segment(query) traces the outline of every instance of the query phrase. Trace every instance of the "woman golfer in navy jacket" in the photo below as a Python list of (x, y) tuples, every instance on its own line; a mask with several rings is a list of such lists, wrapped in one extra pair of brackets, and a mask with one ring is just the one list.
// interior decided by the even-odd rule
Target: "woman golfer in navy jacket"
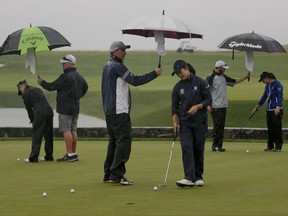
[(280, 152), (282, 148), (283, 142), (282, 129), (283, 107), (283, 88), (282, 84), (278, 81), (273, 73), (267, 72), (262, 72), (260, 76), (259, 82), (266, 84), (264, 92), (260, 100), (257, 105), (253, 109), (251, 114), (255, 114), (258, 109), (263, 105), (267, 98), (268, 98), (266, 109), (266, 121), (268, 129), (268, 133), (267, 148), (263, 151), (273, 151)]
[(196, 75), (193, 67), (194, 73), (189, 68), (187, 63), (182, 60), (177, 60), (174, 64), (172, 76), (175, 74), (181, 79), (174, 87), (172, 93), (172, 115), (174, 131), (179, 130), (182, 152), (182, 159), (184, 170), (184, 178), (175, 182), (178, 187), (204, 186), (203, 178), (204, 166), (204, 147), (207, 131), (207, 120), (208, 122), (207, 106), (211, 104), (212, 100), (208, 83), (204, 80)]

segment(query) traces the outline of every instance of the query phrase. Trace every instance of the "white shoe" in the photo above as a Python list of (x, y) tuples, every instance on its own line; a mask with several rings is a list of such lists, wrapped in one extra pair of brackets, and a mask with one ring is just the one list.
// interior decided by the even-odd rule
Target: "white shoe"
[(39, 160), (41, 161), (45, 161), (47, 160), (43, 157), (40, 157)]
[(196, 184), (190, 180), (184, 179), (180, 179), (182, 180), (177, 180), (176, 183), (177, 186), (182, 187), (189, 186), (187, 187), (192, 187)]
[(195, 184), (197, 186), (203, 186), (204, 185), (204, 181), (201, 179), (200, 179), (196, 181)]
[(27, 158), (25, 159), (24, 160), (25, 163), (30, 163), (29, 159)]

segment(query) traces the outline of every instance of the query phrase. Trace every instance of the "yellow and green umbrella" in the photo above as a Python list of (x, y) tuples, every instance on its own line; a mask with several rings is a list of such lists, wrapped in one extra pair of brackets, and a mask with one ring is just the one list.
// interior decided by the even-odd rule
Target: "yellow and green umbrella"
[(66, 38), (53, 28), (42, 26), (33, 26), (35, 27), (29, 26), (31, 27), (21, 29), (16, 31), (9, 35), (0, 48), (0, 55), (16, 54), (21, 55), (27, 54), (26, 65), (27, 69), (27, 64), (31, 67), (30, 63), (34, 64), (34, 70), (36, 66), (36, 59), (35, 52), (48, 50), (49, 51), (53, 49), (72, 45)]

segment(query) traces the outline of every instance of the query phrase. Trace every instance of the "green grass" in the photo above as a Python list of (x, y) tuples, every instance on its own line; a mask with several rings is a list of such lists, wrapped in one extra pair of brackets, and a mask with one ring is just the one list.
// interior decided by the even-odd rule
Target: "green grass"
[[(214, 65), (217, 60), (221, 59), (229, 63), (230, 69), (225, 72), (233, 78), (239, 78), (245, 75), (246, 71), (245, 66), (245, 60), (243, 52), (235, 52), (235, 60), (231, 59), (231, 52), (196, 52), (192, 54), (186, 53), (179, 53), (168, 51), (166, 56), (162, 58), (163, 75), (150, 83), (137, 87), (131, 87), (132, 97), (132, 111), (131, 113), (133, 126), (171, 126), (170, 108), (171, 100), (171, 92), (173, 87), (178, 80), (177, 76), (171, 77), (171, 73), (173, 64), (177, 59), (183, 59), (191, 63), (195, 68), (198, 75), (205, 78), (211, 73)], [(287, 93), (286, 87), (288, 84), (288, 67), (286, 54), (279, 54), (255, 53), (255, 65), (253, 74), (250, 82), (245, 81), (237, 85), (233, 88), (228, 87), (229, 106), (228, 110), (226, 127), (237, 127), (248, 118), (252, 109), (261, 97), (264, 88), (264, 84), (258, 83), (259, 75), (262, 71), (272, 71), (284, 86), (284, 99)], [(88, 82), (89, 86), (89, 93), (81, 100), (81, 113), (90, 115), (104, 119), (102, 107), (101, 94), (101, 80), (102, 68), (109, 58), (108, 52), (87, 52), (71, 51), (77, 58), (77, 69), (84, 75)], [(0, 56), (0, 63), (6, 66), (0, 68), (0, 107), (23, 107), (21, 98), (17, 96), (16, 85), (19, 80), (26, 79), (32, 85), (39, 86), (36, 82), (36, 76), (32, 75), (29, 71), (24, 69), (25, 61), (25, 56), (10, 55), (10, 56)], [(37, 53), (38, 65), (38, 74), (48, 81), (54, 81), (62, 72), (62, 68), (59, 59), (68, 52), (51, 51), (53, 52), (41, 52)], [(126, 55), (125, 63), (130, 70), (139, 75), (153, 70), (158, 65), (158, 57), (156, 52), (131, 51)], [(263, 107), (249, 123), (248, 127), (255, 127), (266, 128), (264, 112), (266, 107)], [(55, 92), (44, 92), (55, 109)], [(288, 122), (283, 120), (283, 127), (288, 127)], [(209, 126), (213, 125), (210, 119)], [(286, 100), (283, 105), (287, 106)]]
[[(265, 142), (228, 142), (224, 144), (228, 151), (224, 153), (210, 152), (210, 140), (206, 143), (204, 180), (206, 184), (201, 188), (177, 188), (175, 181), (183, 177), (180, 146), (177, 139), (174, 150), (167, 183), (167, 188), (153, 191), (154, 186), (163, 183), (172, 142), (171, 140), (160, 140), (156, 141), (146, 140), (133, 142), (131, 157), (127, 165), (127, 176), (136, 182), (133, 186), (110, 185), (102, 183), (103, 171), (103, 163), (105, 158), (107, 141), (94, 140), (80, 140), (78, 146), (79, 162), (71, 163), (43, 162), (36, 164), (28, 164), (16, 161), (17, 158), (26, 158), (30, 150), (30, 140), (1, 140), (0, 149), (2, 153), (0, 167), (1, 172), (0, 197), (0, 215), (11, 216), (34, 216), (38, 215), (45, 216), (119, 215), (142, 215), (174, 215), (222, 216), (226, 215), (273, 216), (287, 215), (287, 206), (285, 201), (287, 197), (287, 183), (288, 173), (285, 172), (288, 161), (286, 145), (282, 153), (264, 152)], [(64, 143), (61, 139), (55, 142), (55, 157), (60, 157), (64, 151)], [(47, 197), (42, 197), (42, 192), (48, 192)], [(75, 193), (70, 193), (71, 188), (75, 188)], [(250, 152), (246, 153), (247, 148)]]

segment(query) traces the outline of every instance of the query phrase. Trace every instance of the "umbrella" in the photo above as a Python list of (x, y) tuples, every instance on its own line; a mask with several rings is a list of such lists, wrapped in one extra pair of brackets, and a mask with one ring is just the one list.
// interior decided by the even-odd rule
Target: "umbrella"
[(122, 29), (122, 34), (129, 34), (141, 36), (146, 37), (155, 37), (155, 41), (157, 44), (157, 50), (159, 57), (159, 62), (158, 67), (161, 67), (161, 56), (165, 55), (165, 38), (177, 39), (188, 38), (203, 38), (203, 35), (194, 31), (191, 27), (180, 20), (176, 18), (169, 16), (165, 15), (164, 9), (162, 15), (139, 18)]
[(52, 28), (43, 26), (38, 26), (32, 27), (30, 24), (30, 27), (21, 29), (16, 31), (9, 35), (0, 48), (0, 55), (16, 54), (21, 55), (27, 54), (26, 63), (26, 68), (30, 67), (31, 72), (35, 74), (36, 68), (36, 58), (35, 51), (40, 51), (51, 50), (57, 48), (71, 45), (71, 43), (59, 33), (59, 32)]
[(232, 59), (234, 59), (234, 50), (245, 51), (246, 68), (250, 71), (254, 70), (253, 69), (254, 63), (254, 57), (253, 53), (254, 51), (259, 52), (266, 52), (270, 53), (275, 52), (286, 52), (282, 45), (279, 42), (272, 38), (261, 34), (257, 34), (253, 31), (252, 33), (247, 33), (236, 35), (229, 37), (219, 44), (219, 48), (227, 49), (231, 49), (233, 50)]

